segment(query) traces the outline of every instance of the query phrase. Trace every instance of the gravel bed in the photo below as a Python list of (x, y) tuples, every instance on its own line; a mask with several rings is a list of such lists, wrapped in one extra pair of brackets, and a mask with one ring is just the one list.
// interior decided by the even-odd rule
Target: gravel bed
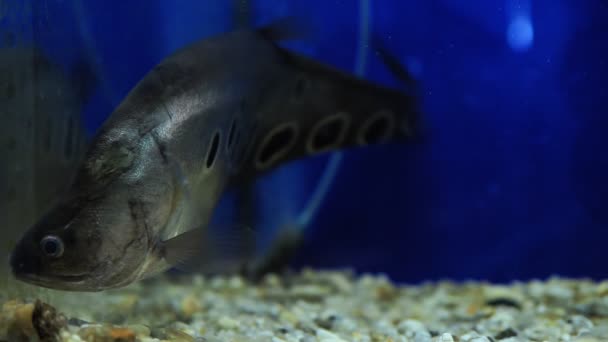
[(206, 278), (199, 276), (172, 279), (161, 277), (122, 289), (92, 294), (72, 293), (37, 290), (36, 296), (22, 296), (20, 300), (4, 298), (0, 315), (0, 340), (9, 341), (261, 341), (367, 341), (462, 342), (573, 341), (583, 342), (608, 341), (608, 282), (554, 278), (543, 281), (520, 282), (504, 285), (476, 282), (431, 282), (419, 285), (395, 285), (382, 275), (356, 275), (347, 271), (304, 271), (286, 276), (267, 275), (259, 284), (251, 284), (236, 276)]

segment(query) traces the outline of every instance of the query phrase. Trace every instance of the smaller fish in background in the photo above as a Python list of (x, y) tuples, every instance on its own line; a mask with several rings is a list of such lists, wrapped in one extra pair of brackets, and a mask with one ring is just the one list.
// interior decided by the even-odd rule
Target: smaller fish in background
[(86, 138), (81, 119), (82, 107), (92, 90), (96, 82), (87, 63), (78, 63), (70, 73), (65, 72), (60, 66), (51, 62), (40, 49), (32, 46), (19, 46), (0, 48), (0, 117), (2, 121), (0, 128), (0, 151), (3, 161), (0, 166), (0, 225), (4, 231), (1, 248), (7, 255), (21, 233), (51, 207), (67, 189), (86, 150)]
[(196, 270), (206, 273), (237, 272), (253, 261), (254, 232), (246, 227), (220, 229), (209, 223), (220, 197), (228, 187), (242, 186), (289, 161), (336, 150), (386, 143), (411, 142), (418, 136), (419, 115), (416, 96), (374, 84), (280, 47), (277, 41), (295, 38), (299, 33), (288, 21), (279, 21), (259, 29), (241, 29), (202, 40), (179, 50), (162, 61), (140, 81), (104, 123), (91, 143), (74, 182), (66, 196), (24, 234), (11, 255), (10, 266), (16, 278), (39, 286), (72, 291), (97, 291), (124, 286), (175, 267)]

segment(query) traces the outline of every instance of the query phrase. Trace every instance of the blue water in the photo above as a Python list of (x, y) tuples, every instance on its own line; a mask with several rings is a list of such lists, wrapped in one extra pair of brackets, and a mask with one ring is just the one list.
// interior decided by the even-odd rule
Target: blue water
[[(569, 276), (608, 277), (603, 258), (608, 241), (608, 140), (604, 138), (608, 128), (608, 5), (607, 1), (505, 0), (497, 1), (415, 0), (370, 0), (370, 27), (417, 77), (422, 97), (426, 140), (421, 145), (375, 147), (346, 152), (326, 197), (306, 229), (306, 240), (295, 264), (322, 267), (354, 267), (361, 271), (384, 272), (396, 280), (412, 282), (441, 278), (473, 278), (500, 281), (544, 277), (554, 274)], [(35, 39), (57, 60), (69, 67), (80, 60), (95, 60), (103, 85), (92, 94), (84, 113), (88, 131), (92, 134), (136, 82), (169, 52), (192, 41), (233, 28), (234, 9), (228, 1), (179, 1), (142, 0), (122, 2), (86, 1), (78, 9), (70, 1), (48, 1), (36, 11), (35, 23), (49, 22), (37, 28)], [(305, 14), (322, 33), (312, 44), (294, 44), (293, 48), (342, 69), (354, 72), (360, 40), (361, 7), (359, 1), (295, 0), (277, 7), (275, 0), (252, 1), (254, 23), (263, 23), (284, 15)], [(289, 164), (258, 183), (262, 227), (278, 227), (283, 221), (295, 219), (304, 208), (329, 157), (325, 156)], [(364, 68), (366, 78), (394, 87), (398, 84), (371, 53)]]

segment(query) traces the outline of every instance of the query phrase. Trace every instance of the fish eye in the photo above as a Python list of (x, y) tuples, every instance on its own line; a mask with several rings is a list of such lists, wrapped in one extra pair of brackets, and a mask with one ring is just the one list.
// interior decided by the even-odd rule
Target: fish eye
[(41, 248), (43, 252), (46, 256), (51, 257), (57, 258), (62, 255), (64, 250), (64, 246), (62, 240), (56, 236), (51, 235), (44, 237), (41, 241)]

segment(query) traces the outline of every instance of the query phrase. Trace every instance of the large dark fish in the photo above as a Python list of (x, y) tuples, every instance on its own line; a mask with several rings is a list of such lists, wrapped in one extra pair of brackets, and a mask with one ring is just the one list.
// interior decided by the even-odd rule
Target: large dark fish
[(245, 228), (219, 229), (207, 225), (219, 198), (227, 187), (243, 184), (289, 160), (343, 148), (388, 142), (405, 141), (415, 136), (417, 129), (417, 110), (413, 96), (372, 84), (283, 49), (276, 44), (277, 39), (292, 38), (293, 30), (281, 31), (286, 25), (278, 24), (256, 30), (238, 30), (195, 43), (166, 58), (141, 80), (103, 125), (94, 139), (68, 196), (25, 234), (16, 247), (10, 261), (14, 275), (21, 280), (47, 287), (66, 290), (93, 291), (123, 286), (178, 265), (195, 264), (199, 270), (213, 272), (237, 269), (250, 255), (251, 231)]

